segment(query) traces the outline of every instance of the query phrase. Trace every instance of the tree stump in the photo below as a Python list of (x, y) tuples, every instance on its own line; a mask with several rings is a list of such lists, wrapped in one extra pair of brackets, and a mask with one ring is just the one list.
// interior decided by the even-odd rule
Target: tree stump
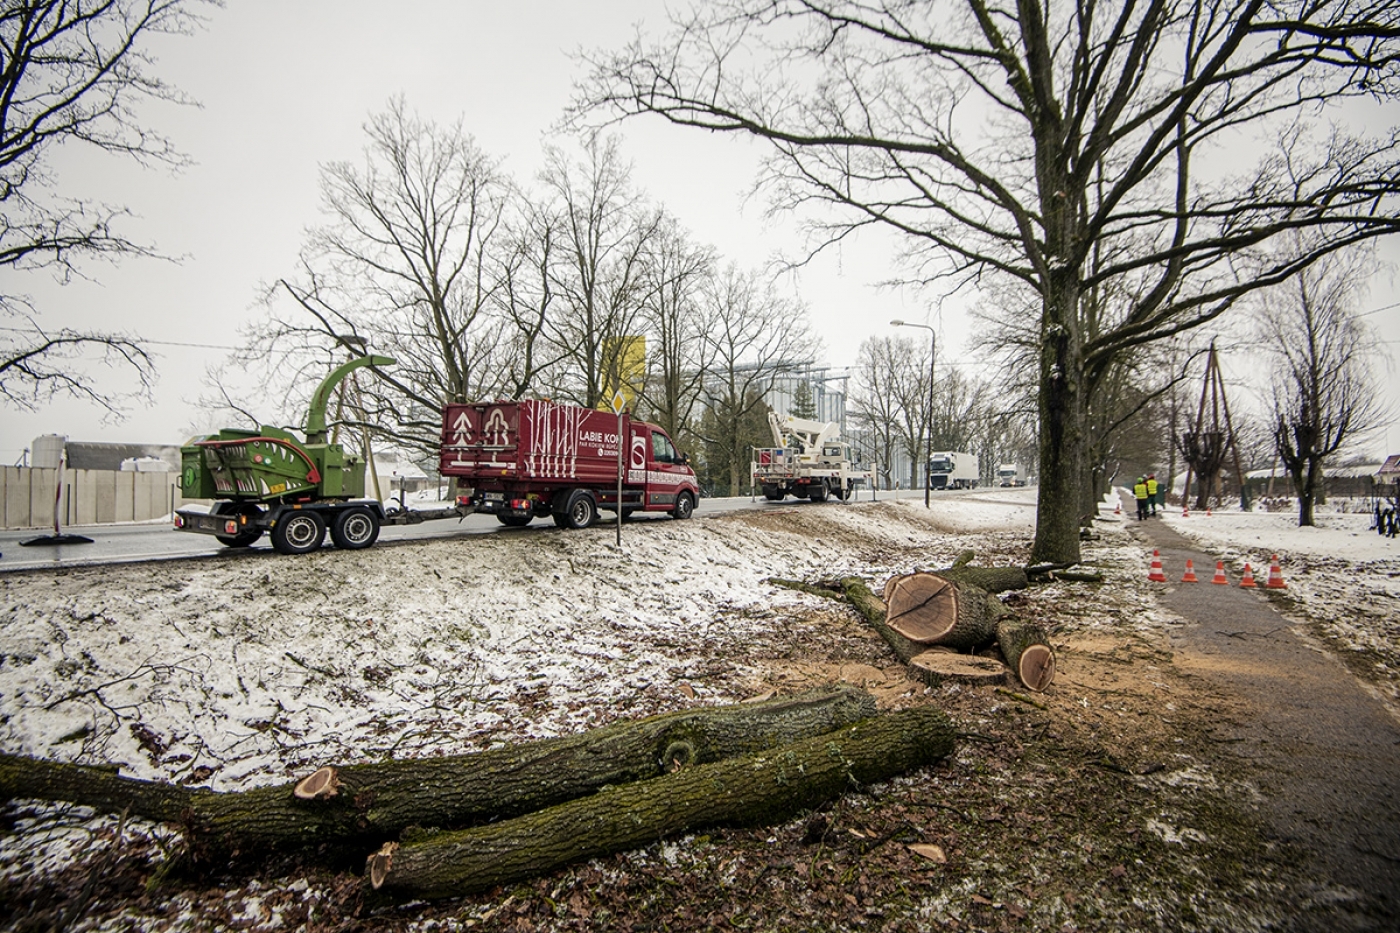
[(1054, 654), (1043, 628), (1033, 623), (1010, 620), (1002, 620), (997, 627), (997, 639), (1003, 657), (1021, 683), (1029, 689), (1039, 692), (1047, 688), (1054, 679), (1056, 663)]
[(386, 846), (366, 861), (371, 885), (400, 898), (436, 898), (466, 894), (520, 881), (572, 862), (634, 848), (667, 837), (715, 825), (764, 825), (777, 823), (855, 787), (878, 782), (946, 757), (954, 748), (954, 730), (946, 715), (934, 707), (919, 707), (868, 719), (830, 734), (795, 742), (763, 753), (683, 769), (662, 777), (604, 788), (596, 794), (511, 820), (405, 842), (395, 850)]
[(911, 659), (908, 666), (911, 673), (924, 682), (932, 686), (938, 686), (948, 681), (980, 685), (1005, 683), (1009, 669), (999, 659), (974, 655), (967, 655), (935, 648), (924, 652)]

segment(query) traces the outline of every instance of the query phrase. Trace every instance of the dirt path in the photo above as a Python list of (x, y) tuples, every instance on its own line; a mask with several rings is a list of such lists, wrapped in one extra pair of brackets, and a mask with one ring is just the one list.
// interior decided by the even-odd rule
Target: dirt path
[[(1231, 575), (1231, 586), (1211, 585), (1217, 560), (1159, 521), (1130, 522), (1131, 530), (1160, 552), (1169, 584), (1148, 584), (1162, 589), (1161, 604), (1189, 622), (1171, 635), (1177, 665), (1235, 702), (1223, 714), (1217, 734), (1223, 748), (1232, 748), (1261, 794), (1260, 813), (1277, 838), (1302, 847), (1314, 856), (1318, 889), (1307, 899), (1314, 909), (1296, 919), (1298, 930), (1378, 930), (1377, 919), (1400, 917), (1400, 722), (1336, 659), (1295, 629), (1269, 602), (1263, 591), (1240, 589), (1238, 575)], [(1188, 557), (1194, 562), (1200, 583), (1179, 583)], [(1258, 582), (1262, 588), (1269, 568), (1263, 568)]]

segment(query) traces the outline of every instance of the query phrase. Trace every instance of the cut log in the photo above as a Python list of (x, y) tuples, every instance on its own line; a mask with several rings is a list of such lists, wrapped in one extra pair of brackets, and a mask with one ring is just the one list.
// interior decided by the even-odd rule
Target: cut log
[(920, 707), (872, 718), (825, 736), (803, 740), (756, 755), (701, 765), (658, 778), (605, 788), (595, 795), (507, 821), (405, 842), (396, 851), (375, 853), (367, 865), (372, 886), (377, 877), (381, 891), (402, 898), (437, 898), (481, 891), (541, 874), (572, 862), (638, 847), (667, 837), (716, 825), (763, 825), (779, 822), (861, 785), (878, 782), (946, 757), (954, 748), (954, 730), (946, 715), (934, 707)]
[(1025, 589), (1029, 587), (1029, 579), (1025, 569), (1018, 567), (977, 567), (954, 563), (954, 566), (934, 571), (937, 575), (953, 582), (975, 586), (989, 593), (997, 593), (1012, 590)]
[(1039, 692), (1047, 688), (1055, 677), (1055, 656), (1043, 628), (1033, 623), (1004, 619), (997, 628), (998, 643), (1004, 659), (1020, 682), (1031, 690)]
[(946, 682), (956, 682), (977, 685), (1002, 684), (1006, 682), (1008, 670), (1000, 659), (973, 655), (966, 655), (933, 648), (916, 656), (909, 661), (909, 672), (931, 686), (939, 686)]
[[(221, 793), (120, 777), (114, 769), (49, 762), (0, 754), (0, 797), (67, 801), (116, 813), (128, 808), (133, 815), (184, 824), (194, 860), (213, 854), (256, 854), (259, 850), (351, 842), (372, 846), (396, 838), (409, 825), (449, 828), (533, 811), (597, 791), (601, 787), (654, 777), (680, 763), (707, 762), (761, 751), (805, 737), (821, 735), (877, 714), (874, 697), (853, 688), (834, 687), (762, 702), (681, 711), (613, 725), (572, 736), (527, 743), (477, 754), (325, 768), (298, 783)], [(305, 793), (320, 793), (322, 799), (298, 799), (297, 786)]]
[(980, 587), (967, 583), (959, 583), (934, 573), (921, 572), (892, 578), (886, 585), (885, 594), (886, 611), (885, 624), (913, 643), (924, 646), (944, 645), (962, 650), (972, 650), (995, 639), (995, 623), (1002, 611), (1001, 604)]
[(921, 645), (912, 641), (886, 624), (886, 608), (884, 602), (876, 596), (863, 581), (855, 577), (848, 577), (842, 579), (842, 588), (852, 605), (870, 625), (876, 629), (895, 652), (902, 662), (907, 664), (910, 659), (925, 650), (927, 646)]

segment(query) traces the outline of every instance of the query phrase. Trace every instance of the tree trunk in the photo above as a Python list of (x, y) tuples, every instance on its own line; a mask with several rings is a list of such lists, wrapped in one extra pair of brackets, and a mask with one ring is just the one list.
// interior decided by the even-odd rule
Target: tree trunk
[[(945, 646), (969, 651), (989, 642), (995, 637), (996, 620), (1004, 610), (998, 601), (980, 587), (955, 581), (937, 573), (916, 573), (890, 578), (885, 589), (885, 625), (910, 641), (922, 646)], [(969, 568), (960, 567), (954, 571), (966, 574)]]
[(1042, 627), (1036, 624), (1003, 619), (997, 627), (997, 641), (1003, 657), (1020, 682), (1030, 689), (1039, 692), (1047, 688), (1053, 680), (1055, 672), (1055, 656)]
[(975, 567), (963, 565), (954, 566), (933, 571), (939, 576), (962, 585), (975, 586), (989, 593), (995, 593), (1028, 588), (1029, 581), (1026, 569), (1018, 567)]
[(934, 648), (923, 652), (911, 659), (908, 666), (911, 674), (931, 686), (939, 686), (948, 681), (978, 685), (1005, 683), (1008, 671), (1006, 665), (996, 658), (962, 654), (948, 649)]
[[(1078, 321), (1079, 291), (1076, 269), (1066, 267), (1053, 270), (1045, 282), (1040, 337), (1039, 408), (1040, 422), (1038, 507), (1036, 531), (1030, 561), (1077, 563), (1081, 556), (1079, 535), (1081, 499), (1086, 478), (1084, 468), (1086, 439), (1083, 388), (1083, 350)], [(1050, 251), (1051, 260), (1061, 260), (1060, 250), (1069, 248), (1067, 235), (1060, 231), (1056, 237), (1062, 243)]]
[(63, 800), (112, 812), (129, 808), (133, 815), (184, 824), (195, 857), (213, 852), (250, 854), (262, 849), (350, 843), (377, 844), (411, 826), (452, 827), (529, 812), (597, 791), (601, 787), (654, 777), (672, 767), (755, 753), (808, 736), (824, 734), (877, 714), (874, 698), (856, 689), (834, 687), (762, 702), (682, 711), (612, 725), (573, 736), (538, 741), (475, 754), (347, 766), (333, 771), (332, 793), (311, 800), (299, 799), (291, 784), (220, 793), (119, 777), (115, 769), (48, 762), (14, 756), (0, 756), (0, 797)]
[(396, 848), (388, 846), (368, 860), (372, 882), (398, 897), (429, 898), (454, 896), (508, 884), (581, 860), (645, 845), (667, 837), (714, 825), (760, 825), (777, 823), (855, 787), (878, 782), (947, 757), (954, 747), (954, 730), (945, 714), (933, 707), (920, 707), (870, 718), (835, 733), (789, 744), (761, 754), (682, 769), (663, 777), (605, 788), (594, 795), (512, 820), (408, 842)]

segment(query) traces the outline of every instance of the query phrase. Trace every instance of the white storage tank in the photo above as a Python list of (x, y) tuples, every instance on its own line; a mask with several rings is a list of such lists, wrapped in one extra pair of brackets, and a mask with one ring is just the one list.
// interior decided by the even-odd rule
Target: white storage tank
[(31, 466), (40, 469), (59, 469), (67, 439), (65, 435), (47, 434), (34, 438), (31, 447)]

